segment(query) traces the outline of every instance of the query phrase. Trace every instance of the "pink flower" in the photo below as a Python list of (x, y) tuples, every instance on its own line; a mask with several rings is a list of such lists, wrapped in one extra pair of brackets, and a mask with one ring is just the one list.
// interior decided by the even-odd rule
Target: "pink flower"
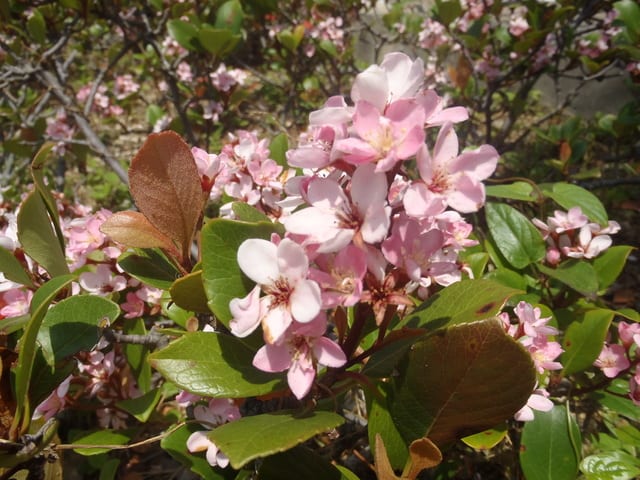
[(357, 102), (353, 120), (353, 127), (358, 136), (342, 139), (335, 142), (334, 147), (337, 151), (342, 152), (345, 161), (357, 165), (373, 162), (377, 163), (375, 172), (385, 172), (391, 170), (398, 161), (407, 159), (414, 155), (423, 144), (425, 137), (424, 127), (425, 119), (425, 113), (423, 108), (413, 100), (403, 99), (395, 102), (388, 106), (383, 116), (374, 104), (364, 101)]
[(384, 174), (375, 172), (372, 163), (356, 168), (351, 181), (351, 202), (338, 182), (329, 178), (313, 178), (309, 183), (306, 195), (310, 207), (299, 210), (283, 220), (286, 230), (292, 234), (306, 235), (309, 243), (319, 244), (318, 253), (327, 253), (339, 251), (351, 242), (356, 233), (360, 233), (363, 241), (372, 244), (382, 241), (385, 237), (390, 224), (390, 207), (386, 204), (387, 182)]
[(218, 449), (214, 442), (209, 439), (206, 431), (196, 431), (189, 436), (186, 445), (189, 452), (193, 453), (206, 451), (206, 459), (209, 464), (214, 467), (217, 466), (224, 468), (229, 464), (229, 460), (227, 456)]
[(539, 374), (543, 374), (545, 370), (557, 370), (562, 369), (562, 363), (553, 361), (563, 352), (563, 350), (558, 342), (542, 340), (529, 345), (527, 348), (534, 362), (534, 365)]
[(594, 363), (594, 365), (602, 370), (605, 376), (609, 378), (615, 378), (620, 372), (629, 368), (630, 364), (626, 350), (622, 345), (614, 344), (609, 346), (605, 344), (598, 358)]
[(427, 127), (441, 126), (448, 122), (457, 123), (468, 120), (468, 110), (464, 107), (454, 107), (444, 108), (444, 101), (434, 90), (430, 89), (418, 95), (417, 100), (422, 106), (425, 112), (426, 119), (425, 122)]
[(128, 318), (128, 319), (141, 317), (144, 313), (144, 309), (145, 303), (133, 292), (128, 292), (126, 296), (126, 301), (121, 304), (121, 309), (125, 312), (124, 318)]
[(530, 421), (534, 420), (534, 410), (546, 412), (551, 410), (554, 405), (552, 401), (548, 399), (549, 393), (544, 389), (535, 389), (527, 401), (526, 405), (519, 410), (514, 416), (514, 419), (518, 421)]
[(541, 318), (541, 311), (539, 307), (534, 307), (526, 302), (520, 301), (514, 309), (514, 312), (518, 318), (523, 332), (529, 338), (521, 342), (525, 345), (529, 345), (537, 339), (545, 341), (548, 336), (555, 335), (559, 333), (557, 329), (547, 325), (551, 317)]
[(636, 367), (635, 375), (631, 377), (630, 382), (630, 397), (636, 406), (640, 406), (640, 363)]
[(316, 375), (316, 364), (337, 368), (343, 365), (346, 361), (346, 356), (339, 346), (328, 338), (322, 336), (326, 329), (326, 319), (323, 313), (310, 322), (305, 324), (294, 324), (281, 341), (274, 344), (267, 344), (260, 348), (254, 357), (253, 364), (258, 369), (269, 372), (277, 372), (288, 370), (287, 377), (289, 386), (296, 397), (301, 400), (310, 390)]
[(61, 411), (66, 406), (67, 402), (66, 396), (69, 389), (72, 376), (70, 375), (41, 403), (36, 408), (34, 412), (34, 418), (44, 417), (45, 420), (52, 418), (55, 414)]
[(458, 138), (450, 123), (446, 123), (439, 132), (432, 157), (424, 144), (416, 156), (421, 179), (410, 186), (404, 196), (404, 206), (408, 215), (419, 218), (436, 215), (444, 211), (447, 205), (463, 213), (475, 212), (483, 205), (485, 198), (484, 185), (480, 182), (491, 175), (497, 166), (498, 154), (492, 146), (484, 145), (475, 150), (464, 152), (458, 155)]
[(0, 316), (7, 318), (17, 317), (28, 314), (29, 312), (30, 303), (33, 297), (33, 291), (19, 288), (6, 291), (2, 296), (5, 305), (0, 309)]
[(112, 292), (124, 290), (127, 286), (127, 280), (121, 275), (114, 275), (109, 264), (97, 264), (95, 271), (88, 271), (80, 274), (78, 282), (82, 288), (88, 292), (100, 295), (106, 295)]
[(640, 347), (640, 323), (629, 323), (622, 321), (618, 325), (618, 331), (620, 340), (625, 348), (628, 349), (635, 343)]
[(509, 22), (509, 31), (513, 36), (518, 37), (522, 35), (526, 31), (530, 28), (530, 27), (526, 19), (527, 8), (523, 6), (519, 6), (514, 9), (511, 15)]
[[(317, 282), (307, 279), (309, 268), (309, 261), (302, 247), (285, 237), (278, 245), (262, 239), (247, 239), (238, 248), (237, 258), (240, 268), (249, 278), (258, 284), (244, 299), (233, 299), (230, 303), (230, 310), (234, 317), (230, 325), (232, 333), (237, 336), (244, 337), (252, 333), (261, 322), (266, 343), (277, 343), (294, 319), (301, 323), (307, 323), (313, 320), (320, 311), (321, 305), (321, 293)], [(266, 295), (259, 299), (260, 289)]]
[(309, 278), (316, 281), (321, 286), (323, 308), (334, 308), (340, 305), (347, 307), (355, 305), (361, 298), (363, 287), (363, 280), (367, 270), (367, 261), (365, 253), (361, 249), (349, 244), (347, 247), (339, 251), (336, 255), (322, 254), (315, 258), (315, 262), (321, 269), (311, 269)]

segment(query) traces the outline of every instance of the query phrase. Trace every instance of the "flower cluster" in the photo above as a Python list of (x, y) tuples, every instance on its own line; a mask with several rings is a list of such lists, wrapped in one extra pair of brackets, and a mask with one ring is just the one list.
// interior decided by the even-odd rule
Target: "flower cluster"
[(617, 378), (621, 373), (628, 372), (633, 373), (630, 379), (629, 388), (630, 392), (629, 396), (636, 405), (640, 406), (640, 324), (621, 321), (618, 325), (618, 337), (619, 343), (605, 343), (601, 352), (594, 363), (595, 366), (601, 369), (604, 375), (609, 378)]
[[(563, 351), (560, 344), (550, 339), (560, 332), (548, 324), (552, 317), (541, 318), (541, 310), (521, 300), (514, 309), (517, 321), (513, 324), (508, 314), (504, 311), (499, 317), (503, 322), (506, 332), (521, 343), (530, 353), (540, 381), (545, 381), (545, 372), (562, 369), (562, 365), (555, 360)], [(550, 411), (554, 404), (548, 399), (549, 395), (545, 388), (536, 388), (525, 406), (513, 416), (518, 421), (529, 421), (534, 419), (533, 410)]]
[(611, 234), (617, 233), (620, 229), (620, 225), (614, 221), (609, 221), (607, 226), (603, 228), (599, 224), (590, 222), (580, 207), (573, 207), (567, 212), (556, 210), (553, 217), (547, 217), (547, 224), (536, 218), (531, 220), (541, 232), (548, 245), (546, 257), (547, 262), (552, 265), (556, 265), (564, 258), (581, 258), (592, 259), (610, 247), (612, 243)]
[[(310, 114), (310, 127), (301, 144), (287, 153), (289, 165), (303, 169), (304, 175), (289, 178), (284, 189), (290, 203), (302, 207), (279, 219), (287, 231), (283, 238), (274, 234), (270, 240), (250, 239), (242, 243), (236, 256), (241, 269), (256, 285), (246, 297), (231, 300), (231, 332), (244, 338), (261, 325), (265, 343), (252, 362), (257, 368), (271, 372), (287, 370), (290, 389), (298, 399), (304, 397), (312, 388), (317, 366), (340, 367), (346, 363), (346, 356), (331, 336), (325, 336), (334, 307), (369, 303), (380, 326), (388, 309), (403, 309), (413, 304), (410, 295), (428, 296), (432, 284), (447, 285), (460, 279), (464, 267), (458, 260), (458, 252), (475, 243), (468, 238), (472, 230), (460, 214), (477, 211), (485, 201), (483, 181), (495, 170), (499, 154), (489, 144), (461, 153), (453, 124), (468, 118), (464, 108), (446, 108), (434, 91), (423, 88), (424, 68), (421, 60), (413, 61), (404, 54), (392, 53), (357, 76), (351, 91), (352, 106), (342, 97), (331, 97), (322, 109)], [(427, 146), (425, 129), (440, 128), (434, 146)], [(251, 158), (255, 158), (256, 146), (250, 143)], [(226, 194), (233, 192), (233, 184), (226, 186)], [(255, 204), (247, 193), (241, 198)], [(247, 154), (238, 156), (246, 163)]]

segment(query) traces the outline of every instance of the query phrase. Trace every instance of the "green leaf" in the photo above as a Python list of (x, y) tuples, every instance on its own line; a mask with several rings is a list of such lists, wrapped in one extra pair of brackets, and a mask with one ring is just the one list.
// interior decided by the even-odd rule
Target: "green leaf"
[(240, 35), (234, 35), (232, 31), (228, 29), (222, 29), (205, 26), (200, 29), (198, 34), (198, 38), (205, 49), (215, 55), (223, 55), (234, 49), (240, 39)]
[(232, 210), (235, 215), (235, 218), (240, 221), (252, 223), (263, 222), (271, 222), (270, 218), (266, 215), (254, 207), (244, 202), (234, 202), (232, 205)]
[(533, 196), (534, 188), (530, 183), (519, 181), (511, 184), (493, 185), (486, 186), (486, 194), (491, 197), (498, 198), (503, 198), (531, 202), (536, 200)]
[(120, 313), (120, 307), (115, 303), (105, 298), (93, 295), (79, 295), (62, 300), (48, 310), (42, 322), (37, 339), (42, 348), (45, 359), (51, 367), (63, 359), (78, 352), (92, 349), (99, 339), (102, 325), (105, 320), (107, 325), (115, 321)]
[[(110, 445), (124, 445), (130, 440), (130, 436), (125, 434), (121, 431), (107, 430), (99, 430), (78, 438), (74, 438), (73, 443), (75, 445), (81, 445), (84, 447), (74, 449), (75, 452), (84, 456), (90, 456), (108, 452), (111, 451)], [(95, 445), (101, 447), (84, 448), (85, 445)]]
[(118, 469), (120, 465), (120, 460), (116, 458), (110, 458), (103, 463), (100, 469), (100, 474), (98, 480), (113, 480), (117, 478)]
[(207, 299), (202, 280), (202, 271), (198, 270), (190, 273), (176, 280), (172, 285), (170, 289), (171, 298), (177, 305), (185, 310), (202, 313), (210, 313), (207, 303)]
[(598, 290), (598, 279), (593, 266), (583, 260), (571, 259), (561, 263), (557, 268), (551, 268), (544, 265), (538, 265), (539, 270), (546, 275), (557, 280), (586, 296), (592, 296), (596, 294)]
[(315, 411), (304, 417), (298, 417), (290, 412), (281, 412), (244, 417), (216, 428), (209, 433), (209, 437), (225, 455), (229, 457), (231, 466), (236, 469), (240, 468), (251, 460), (285, 451), (301, 443), (318, 434), (332, 429), (344, 423), (344, 418), (335, 413), (322, 411)]
[(487, 203), (485, 208), (488, 227), (496, 247), (510, 264), (517, 269), (521, 269), (544, 258), (546, 251), (545, 243), (538, 229), (523, 215), (515, 209), (507, 204)]
[(229, 302), (234, 298), (245, 297), (252, 287), (252, 283), (241, 271), (237, 261), (237, 250), (243, 241), (250, 238), (256, 238), (269, 239), (271, 235), (279, 230), (278, 226), (270, 222), (248, 223), (224, 219), (214, 219), (207, 223), (202, 230), (202, 260), (204, 288), (207, 295), (209, 308), (227, 326), (232, 317), (229, 308)]
[(253, 366), (252, 362), (255, 352), (250, 349), (240, 340), (233, 336), (207, 332), (194, 332), (186, 334), (163, 349), (149, 355), (150, 364), (167, 379), (181, 388), (203, 396), (227, 398), (236, 398), (262, 395), (283, 387), (282, 376), (263, 372)]
[(13, 423), (10, 430), (11, 434), (10, 438), (16, 438), (27, 431), (30, 423), (31, 413), (31, 407), (28, 395), (36, 353), (36, 345), (37, 335), (50, 303), (56, 298), (63, 289), (76, 279), (76, 275), (64, 275), (52, 279), (44, 284), (35, 292), (31, 302), (30, 309), (31, 317), (25, 328), (19, 343), (19, 355), (15, 370), (15, 397), (24, 401), (18, 401)]
[(167, 258), (159, 249), (137, 249), (123, 253), (118, 260), (118, 264), (122, 269), (133, 277), (144, 283), (163, 290), (169, 290), (176, 279), (180, 276), (180, 272)]
[(634, 248), (630, 246), (622, 245), (611, 247), (593, 260), (593, 265), (598, 281), (598, 287), (601, 291), (613, 284), (622, 271), (629, 255)]
[(284, 168), (288, 168), (288, 165), (286, 157), (286, 153), (288, 149), (288, 139), (286, 133), (281, 133), (273, 138), (269, 146), (270, 156), (276, 163)]
[(633, 0), (623, 0), (614, 3), (614, 7), (619, 13), (619, 17), (622, 21), (627, 29), (631, 41), (634, 42), (640, 37), (640, 6)]
[(565, 183), (556, 183), (552, 185), (550, 191), (546, 185), (544, 189), (544, 194), (551, 198), (557, 203), (567, 210), (573, 207), (579, 206), (584, 214), (592, 221), (604, 226), (608, 224), (608, 216), (605, 208), (598, 198), (590, 192), (583, 188), (576, 185)]
[(44, 177), (44, 166), (49, 157), (51, 151), (55, 144), (52, 142), (46, 142), (38, 151), (31, 163), (31, 174), (36, 188), (43, 200), (54, 227), (57, 238), (63, 251), (65, 247), (65, 238), (60, 227), (60, 221), (57, 203), (51, 192), (50, 188), (45, 184)]
[(494, 281), (502, 285), (517, 289), (521, 291), (526, 291), (527, 286), (527, 282), (525, 277), (519, 273), (507, 268), (499, 267), (484, 275), (485, 279)]
[(0, 270), (6, 279), (29, 287), (33, 287), (33, 283), (30, 277), (22, 265), (11, 252), (0, 246)]
[(487, 450), (493, 448), (505, 438), (507, 434), (507, 428), (506, 423), (501, 424), (501, 425), (470, 436), (465, 437), (461, 439), (467, 445), (477, 450)]
[(154, 411), (160, 400), (162, 392), (160, 388), (151, 390), (139, 397), (131, 399), (122, 400), (116, 403), (117, 407), (131, 414), (139, 421), (144, 423), (147, 422), (151, 415)]
[(526, 403), (535, 385), (535, 372), (530, 354), (517, 342), (505, 333), (499, 319), (488, 319), (482, 321), (457, 325), (438, 331), (414, 345), (408, 354), (398, 367), (399, 375), (394, 377), (393, 394), (389, 399), (389, 408), (395, 424), (407, 443), (426, 436), (438, 446), (447, 444), (461, 437), (486, 430), (511, 417)]
[(239, 34), (241, 31), (242, 24), (244, 17), (244, 13), (242, 9), (242, 6), (239, 0), (228, 0), (219, 7), (216, 13), (215, 27), (221, 29), (229, 29), (235, 34)]
[(266, 457), (262, 463), (258, 475), (261, 480), (288, 480), (293, 479), (316, 480), (341, 480), (343, 477), (340, 471), (333, 465), (316, 453), (308, 448), (301, 446), (297, 446), (287, 451)]
[(382, 378), (391, 376), (396, 365), (410, 347), (417, 341), (419, 337), (424, 336), (426, 332), (424, 329), (395, 329), (385, 337), (385, 345), (380, 349), (374, 352), (364, 366), (361, 373), (373, 378)]
[(197, 50), (197, 44), (198, 30), (192, 23), (178, 19), (172, 19), (167, 22), (167, 27), (170, 34), (181, 46), (189, 50)]
[(18, 239), (24, 250), (29, 256), (44, 268), (53, 277), (68, 274), (69, 272), (65, 256), (51, 223), (46, 206), (40, 194), (36, 191), (32, 191), (22, 203), (17, 217), (18, 233)]
[(389, 462), (394, 469), (398, 470), (403, 468), (409, 457), (409, 452), (407, 444), (398, 430), (389, 411), (387, 400), (390, 394), (391, 386), (389, 383), (380, 383), (381, 395), (372, 397), (371, 404), (369, 409), (367, 429), (369, 442), (369, 445), (375, 445), (376, 434), (380, 435), (384, 443)]
[(605, 309), (594, 309), (583, 313), (575, 318), (566, 330), (563, 342), (564, 351), (560, 361), (563, 366), (563, 372), (565, 376), (590, 368), (602, 350), (611, 322), (614, 316), (615, 312)]
[(201, 478), (207, 480), (225, 480), (226, 477), (216, 468), (211, 467), (204, 457), (200, 455), (193, 455), (189, 453), (186, 447), (187, 440), (192, 433), (203, 430), (201, 426), (196, 424), (189, 424), (180, 427), (162, 439), (160, 445), (166, 451), (175, 459), (187, 467)]
[(520, 451), (520, 463), (527, 480), (574, 480), (578, 474), (579, 452), (575, 450), (581, 446), (580, 432), (573, 416), (568, 416), (566, 407), (556, 405), (550, 412), (536, 412), (534, 420), (530, 422), (526, 422), (523, 429)]
[(585, 476), (587, 480), (631, 480), (640, 477), (640, 460), (637, 458), (623, 451), (610, 451), (595, 454), (584, 458), (580, 464), (580, 469)]
[(443, 25), (447, 26), (462, 15), (462, 9), (459, 2), (456, 0), (451, 1), (435, 0), (437, 16)]
[(457, 282), (438, 292), (422, 304), (402, 321), (400, 326), (404, 326), (426, 328), (431, 331), (441, 328), (488, 318), (498, 314), (510, 296), (523, 292), (489, 280), (479, 279), (472, 279)]
[[(145, 393), (150, 390), (151, 382), (151, 368), (147, 359), (149, 347), (145, 345), (140, 345), (131, 343), (127, 343), (123, 345), (124, 352), (135, 379), (141, 391)], [(126, 319), (124, 333), (129, 334), (145, 335), (147, 332), (144, 321), (141, 317), (136, 319)]]
[(27, 21), (27, 30), (30, 35), (36, 43), (43, 44), (46, 40), (46, 22), (41, 12), (37, 9), (33, 9), (30, 16)]

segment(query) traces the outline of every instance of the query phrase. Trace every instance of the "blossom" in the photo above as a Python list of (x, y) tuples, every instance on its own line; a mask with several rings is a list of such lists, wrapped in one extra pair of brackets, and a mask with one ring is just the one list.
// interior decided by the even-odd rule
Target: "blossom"
[(625, 348), (629, 349), (634, 343), (640, 347), (640, 323), (629, 323), (622, 321), (618, 325), (618, 331), (620, 340)]
[(52, 418), (55, 414), (59, 412), (66, 406), (67, 402), (66, 396), (69, 389), (72, 377), (71, 375), (64, 379), (60, 384), (44, 401), (37, 406), (34, 412), (34, 418), (44, 417), (45, 420)]
[(311, 269), (309, 277), (321, 285), (323, 308), (333, 308), (341, 305), (347, 307), (355, 305), (361, 298), (363, 287), (363, 280), (367, 270), (367, 263), (366, 254), (360, 249), (353, 245), (349, 245), (335, 254), (322, 254), (315, 258), (315, 263), (322, 269)]
[(421, 180), (413, 182), (406, 192), (404, 198), (405, 211), (411, 216), (419, 218), (436, 215), (443, 212), (447, 205), (463, 213), (475, 212), (483, 205), (485, 198), (484, 185), (480, 182), (491, 175), (497, 166), (498, 154), (492, 146), (484, 145), (474, 150), (458, 154), (458, 139), (450, 121), (440, 129), (432, 156), (425, 144), (418, 150), (416, 158)]
[(629, 368), (630, 367), (630, 363), (626, 353), (626, 349), (621, 345), (616, 344), (610, 345), (605, 344), (594, 364), (594, 365), (602, 370), (605, 376), (609, 378), (615, 378), (620, 372)]
[(337, 368), (343, 365), (346, 361), (346, 357), (339, 345), (323, 335), (326, 329), (326, 318), (324, 314), (320, 314), (310, 322), (303, 324), (295, 323), (280, 342), (265, 345), (258, 350), (253, 360), (253, 365), (261, 370), (269, 372), (277, 372), (288, 370), (287, 376), (288, 384), (295, 396), (299, 399), (303, 398), (310, 390), (316, 375), (316, 364)]
[(514, 414), (514, 419), (518, 421), (530, 421), (534, 420), (534, 410), (546, 412), (551, 410), (554, 406), (553, 402), (549, 399), (549, 393), (544, 389), (535, 389), (527, 401), (526, 405)]
[(78, 282), (83, 289), (91, 293), (99, 295), (104, 295), (111, 292), (124, 290), (128, 284), (123, 275), (114, 275), (109, 264), (100, 264), (96, 266), (95, 271), (88, 271), (80, 274)]
[(21, 288), (17, 288), (6, 291), (2, 296), (4, 306), (0, 310), (0, 316), (6, 318), (17, 317), (28, 314), (30, 303), (33, 297), (33, 292), (30, 290), (26, 290)]
[(321, 253), (336, 252), (348, 245), (358, 232), (361, 236), (363, 241), (371, 244), (383, 241), (390, 225), (390, 207), (386, 204), (387, 184), (385, 174), (374, 172), (374, 165), (368, 164), (357, 168), (351, 180), (350, 199), (336, 180), (329, 178), (314, 178), (310, 180), (306, 193), (307, 201), (310, 206), (294, 213), (282, 221), (288, 232), (306, 236), (309, 243), (319, 244), (317, 251)]
[[(277, 245), (264, 239), (247, 239), (238, 248), (237, 258), (240, 268), (249, 278), (258, 284), (244, 299), (233, 299), (230, 303), (230, 309), (233, 316), (230, 326), (233, 334), (240, 337), (245, 337), (254, 331), (261, 322), (266, 342), (273, 343), (279, 340), (294, 319), (301, 323), (308, 323), (319, 313), (321, 306), (321, 294), (319, 286), (315, 281), (307, 279), (309, 268), (309, 261), (302, 247), (286, 237)], [(261, 289), (266, 295), (258, 298)]]

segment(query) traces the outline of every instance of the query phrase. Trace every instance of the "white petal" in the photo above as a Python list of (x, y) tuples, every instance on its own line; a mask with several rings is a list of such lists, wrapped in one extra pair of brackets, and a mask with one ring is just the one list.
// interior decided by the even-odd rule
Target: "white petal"
[(192, 433), (188, 439), (186, 444), (187, 448), (190, 452), (200, 452), (208, 449), (212, 442), (207, 436), (205, 431), (197, 431)]
[(248, 239), (243, 242), (238, 249), (237, 256), (238, 263), (242, 271), (252, 280), (261, 285), (269, 285), (279, 278), (280, 274), (277, 261), (277, 246), (269, 241), (261, 239)]
[(389, 89), (387, 77), (387, 73), (377, 65), (372, 65), (356, 76), (351, 92), (351, 98), (354, 104), (361, 100), (364, 100), (376, 106), (380, 112), (383, 112), (389, 96)]
[(320, 311), (322, 302), (320, 289), (317, 283), (311, 280), (302, 280), (296, 284), (290, 298), (290, 306), (293, 317), (300, 323), (306, 323), (311, 321), (317, 316)]
[(309, 262), (306, 254), (303, 248), (298, 244), (287, 238), (285, 238), (279, 243), (277, 253), (279, 270), (285, 278), (291, 281), (295, 281), (299, 279), (306, 278), (309, 267)]

